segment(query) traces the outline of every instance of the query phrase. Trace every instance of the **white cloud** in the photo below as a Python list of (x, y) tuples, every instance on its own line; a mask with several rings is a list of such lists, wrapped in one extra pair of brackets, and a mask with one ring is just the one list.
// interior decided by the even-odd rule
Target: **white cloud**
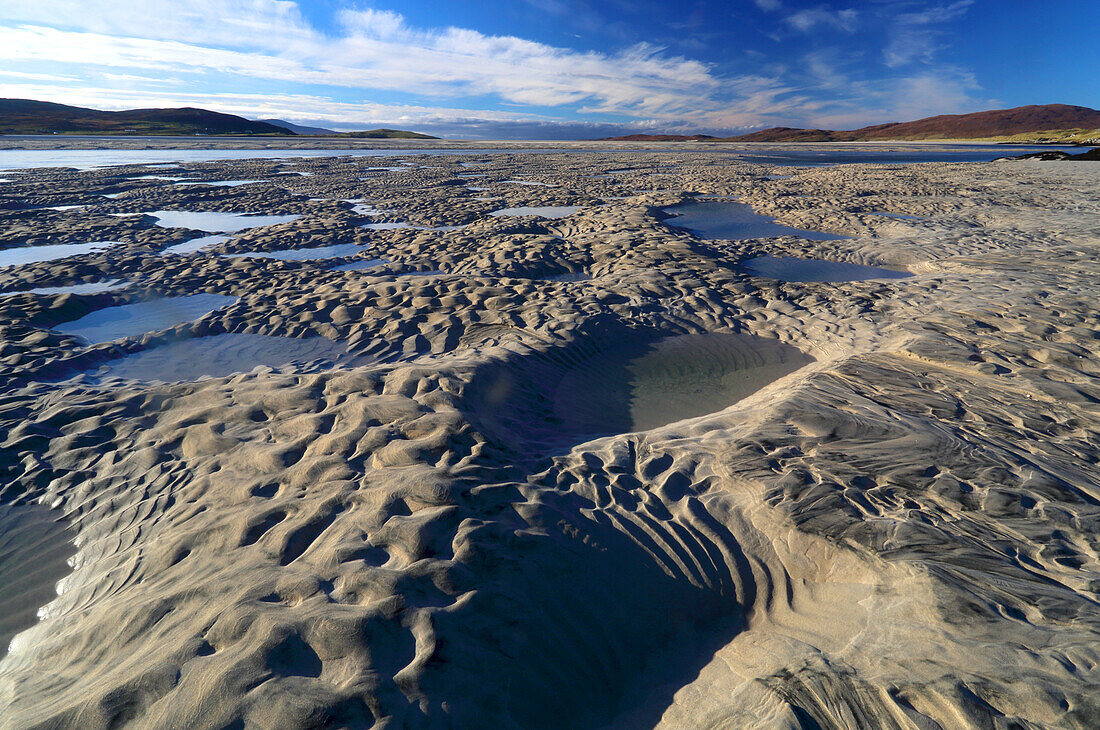
[(26, 72), (0, 69), (0, 77), (16, 78), (31, 81), (48, 81), (75, 82), (79, 80), (79, 77), (71, 76), (50, 74)]
[(203, 105), (225, 112), (251, 117), (278, 117), (293, 121), (303, 120), (337, 122), (350, 120), (363, 123), (394, 121), (425, 122), (453, 122), (475, 119), (494, 121), (550, 121), (550, 117), (535, 114), (478, 109), (342, 102), (318, 95), (298, 94), (200, 93), (164, 90), (154, 91), (120, 89), (113, 87), (42, 85), (6, 84), (0, 81), (0, 97), (29, 95), (36, 99), (114, 110), (130, 109), (140, 106), (174, 107)]
[(120, 37), (178, 41), (185, 38), (188, 43), (223, 48), (280, 50), (292, 46), (304, 38), (321, 39), (302, 16), (297, 3), (287, 0), (29, 0), (0, 2), (0, 20), (12, 25), (29, 24)]
[[(491, 36), (463, 28), (423, 29), (410, 27), (399, 13), (379, 10), (342, 11), (340, 35), (327, 39), (303, 24), (294, 3), (271, 0), (197, 0), (168, 6), (161, 0), (144, 3), (85, 3), (78, 14), (74, 0), (44, 0), (41, 13), (29, 2), (13, 13), (9, 7), (0, 14), (30, 22), (0, 29), (0, 60), (51, 62), (130, 69), (212, 72), (301, 84), (321, 84), (443, 97), (492, 95), (511, 103), (548, 107), (585, 103), (604, 113), (672, 116), (694, 109), (701, 94), (707, 95), (720, 85), (705, 63), (664, 54), (661, 49), (640, 45), (612, 54), (574, 51), (510, 36)], [(150, 22), (151, 7), (165, 13), (163, 22)], [(135, 18), (118, 9), (132, 4)], [(57, 17), (73, 28), (57, 28)], [(212, 19), (231, 16), (231, 24)], [(242, 43), (231, 42), (238, 37), (251, 39)]]
[[(391, 9), (360, 9), (337, 12), (335, 28), (324, 33), (312, 27), (292, 0), (0, 0), (0, 69), (2, 94), (111, 108), (194, 105), (254, 117), (276, 117), (328, 126), (490, 124), (583, 129), (582, 123), (560, 119), (580, 113), (629, 120), (635, 128), (718, 131), (783, 124), (825, 126), (902, 119), (974, 108), (981, 100), (976, 84), (962, 72), (931, 65), (942, 40), (943, 24), (964, 14), (973, 0), (945, 0), (940, 4), (885, 0), (842, 10), (823, 4), (797, 10), (779, 0), (753, 0), (758, 8), (773, 13), (776, 28), (828, 38), (870, 30), (884, 38), (872, 47), (815, 43), (799, 64), (756, 64), (760, 72), (721, 78), (710, 65), (642, 43), (614, 52), (588, 52), (458, 27), (419, 28)], [(869, 56), (880, 51), (887, 66), (925, 65), (897, 73), (892, 80), (871, 81)], [(338, 101), (332, 95), (351, 98), (376, 94), (416, 101), (409, 105)], [(60, 65), (79, 72), (82, 79), (33, 73)], [(556, 0), (526, 0), (551, 12), (570, 5)], [(538, 111), (531, 113), (485, 109), (500, 106)], [(251, 92), (270, 88), (294, 90), (287, 94)]]
[(973, 4), (975, 0), (957, 0), (956, 2), (938, 5), (918, 12), (905, 13), (899, 16), (899, 23), (906, 25), (923, 25), (944, 23), (964, 15)]
[(859, 14), (855, 9), (834, 10), (824, 7), (815, 8), (802, 10), (785, 18), (784, 22), (796, 30), (807, 34), (820, 26), (832, 28), (851, 33), (857, 28)]
[(936, 115), (967, 113), (1001, 106), (998, 100), (982, 96), (980, 87), (973, 75), (958, 69), (938, 68), (933, 72), (868, 82), (857, 82), (850, 85), (851, 100), (832, 103), (811, 119), (813, 126), (830, 129), (851, 129), (878, 123), (909, 121)]
[(933, 62), (937, 54), (943, 48), (940, 40), (943, 34), (942, 25), (965, 14), (973, 3), (973, 0), (959, 0), (953, 3), (938, 5), (919, 12), (904, 13), (899, 15), (890, 28), (889, 40), (883, 51), (883, 61), (889, 68), (896, 68), (918, 62), (927, 64)]

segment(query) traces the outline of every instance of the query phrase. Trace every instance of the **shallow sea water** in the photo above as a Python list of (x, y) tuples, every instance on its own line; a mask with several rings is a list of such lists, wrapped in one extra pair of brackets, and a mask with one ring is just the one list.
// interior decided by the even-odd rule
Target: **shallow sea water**
[(331, 246), (284, 250), (267, 252), (242, 252), (223, 254), (227, 257), (265, 258), (292, 261), (304, 261), (334, 258), (339, 258), (356, 255), (364, 251), (364, 247), (356, 244), (338, 244)]
[(497, 210), (490, 213), (492, 217), (513, 216), (535, 216), (543, 218), (553, 219), (565, 217), (576, 213), (584, 209), (584, 206), (520, 206)]
[(171, 211), (161, 211), (147, 213), (158, 220), (155, 225), (166, 228), (183, 228), (214, 233), (230, 233), (252, 228), (291, 222), (302, 216), (296, 215), (279, 215), (243, 214), (219, 212)]
[(0, 251), (0, 267), (11, 266), (49, 261), (103, 250), (119, 243), (118, 241), (102, 241), (89, 243), (71, 244), (62, 244), (11, 248)]
[(158, 346), (114, 360), (87, 374), (95, 379), (121, 378), (149, 382), (157, 381), (164, 382), (190, 381), (205, 377), (221, 377), (240, 372), (248, 372), (259, 366), (279, 367), (290, 363), (319, 360), (335, 363), (348, 360), (345, 344), (320, 337), (296, 338), (237, 333), (227, 333), (212, 336), (193, 338)]
[(664, 210), (676, 216), (665, 222), (671, 225), (689, 230), (704, 239), (737, 240), (785, 236), (796, 236), (810, 240), (839, 240), (847, 237), (831, 233), (803, 230), (776, 223), (773, 218), (754, 212), (749, 204), (725, 200), (703, 200), (670, 207)]
[(78, 319), (56, 325), (53, 329), (63, 333), (78, 336), (92, 343), (101, 343), (161, 330), (199, 319), (211, 312), (239, 301), (236, 297), (208, 294), (196, 294), (182, 297), (171, 297), (136, 303), (109, 307), (94, 311)]
[(92, 294), (123, 289), (131, 284), (129, 282), (114, 280), (107, 281), (95, 282), (53, 287), (43, 287), (19, 291), (6, 291), (0, 292), (0, 297), (24, 293), (47, 295), (62, 294)]

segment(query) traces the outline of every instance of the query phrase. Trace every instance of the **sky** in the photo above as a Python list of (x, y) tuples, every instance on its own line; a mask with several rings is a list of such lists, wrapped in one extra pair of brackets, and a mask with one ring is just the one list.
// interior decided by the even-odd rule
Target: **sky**
[(195, 106), (254, 118), (273, 118), (341, 130), (394, 127), (454, 138), (571, 139), (630, 133), (705, 133), (725, 135), (776, 126), (844, 129), (929, 116), (1035, 104), (1063, 103), (1100, 108), (1099, 0), (863, 0), (848, 2), (799, 2), (795, 0), (405, 0), (0, 0), (0, 97), (36, 99), (104, 109)]

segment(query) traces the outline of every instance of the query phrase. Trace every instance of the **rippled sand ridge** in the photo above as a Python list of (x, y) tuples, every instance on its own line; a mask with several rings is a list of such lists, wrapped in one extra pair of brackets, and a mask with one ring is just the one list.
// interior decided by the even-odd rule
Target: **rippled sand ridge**
[[(894, 162), (920, 155), (909, 147), (879, 163), (828, 165), (828, 150), (780, 157), (715, 143), (650, 149), (586, 145), (536, 154), (517, 149), (390, 150), (383, 170), (373, 157), (276, 154), (249, 159), (114, 156), (120, 167), (27, 168), (0, 185), (0, 250), (20, 252), (0, 276), (0, 590), (22, 619), (1, 622), (0, 727), (866, 729), (1100, 728), (1100, 162)], [(740, 232), (694, 230), (673, 214), (711, 199), (735, 200), (769, 225)], [(752, 270), (754, 261), (798, 263), (803, 275)], [(182, 185), (173, 179), (260, 181), (242, 185)], [(31, 532), (7, 528), (26, 509)]]

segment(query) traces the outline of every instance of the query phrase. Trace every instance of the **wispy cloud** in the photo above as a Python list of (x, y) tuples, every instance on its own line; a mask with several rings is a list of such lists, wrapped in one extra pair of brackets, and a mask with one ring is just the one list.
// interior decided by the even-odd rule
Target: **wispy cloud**
[[(212, 0), (184, 4), (187, 13), (164, 7), (165, 21), (145, 23), (149, 8), (144, 3), (86, 3), (108, 7), (103, 15), (88, 7), (77, 14), (68, 0), (46, 0), (42, 13), (30, 10), (32, 3), (14, 13), (15, 18), (35, 22), (0, 29), (0, 60), (54, 62), (122, 68), (209, 71), (270, 80), (400, 92), (444, 98), (492, 95), (510, 103), (547, 107), (584, 103), (598, 112), (638, 116), (671, 116), (696, 108), (700, 93), (707, 95), (720, 85), (705, 63), (666, 54), (662, 49), (640, 43), (617, 53), (578, 52), (510, 36), (492, 36), (461, 28), (428, 29), (411, 27), (399, 13), (382, 10), (348, 10), (341, 13), (340, 35), (326, 38), (304, 25), (292, 2)], [(226, 6), (247, 6), (228, 31), (205, 19), (234, 10)], [(58, 29), (45, 21), (53, 12), (77, 20), (74, 28)], [(116, 10), (123, 4), (137, 5), (136, 18)], [(243, 50), (232, 38), (250, 38)]]
[(916, 62), (931, 63), (939, 51), (943, 49), (941, 39), (944, 32), (943, 26), (965, 14), (973, 4), (973, 0), (959, 0), (953, 3), (937, 5), (920, 11), (903, 13), (898, 16), (890, 28), (890, 39), (883, 52), (884, 63), (891, 68), (897, 68)]
[(16, 71), (0, 69), (0, 77), (18, 79), (30, 81), (78, 82), (80, 77), (62, 75)]
[[(900, 119), (912, 114), (970, 110), (984, 102), (973, 76), (938, 60), (950, 24), (966, 13), (974, 0), (880, 0), (850, 7), (779, 0), (755, 0), (759, 37), (771, 36), (797, 51), (778, 59), (747, 48), (739, 61), (718, 67), (652, 43), (631, 43), (600, 52), (577, 50), (510, 35), (490, 35), (471, 28), (419, 26), (392, 9), (355, 7), (334, 12), (332, 24), (322, 29), (308, 21), (295, 0), (41, 0), (19, 3), (0, 1), (0, 87), (5, 94), (111, 108), (198, 105), (253, 117), (278, 117), (328, 126), (407, 123), (438, 128), (484, 124), (551, 131), (617, 128), (728, 132), (739, 128), (784, 125), (825, 125), (851, 119)], [(524, 0), (544, 13), (562, 17), (595, 12), (586, 0)]]
[(830, 28), (850, 33), (855, 30), (859, 19), (859, 12), (853, 9), (834, 10), (824, 6), (815, 8), (805, 9), (785, 17), (785, 23), (797, 31), (808, 33), (820, 27)]

